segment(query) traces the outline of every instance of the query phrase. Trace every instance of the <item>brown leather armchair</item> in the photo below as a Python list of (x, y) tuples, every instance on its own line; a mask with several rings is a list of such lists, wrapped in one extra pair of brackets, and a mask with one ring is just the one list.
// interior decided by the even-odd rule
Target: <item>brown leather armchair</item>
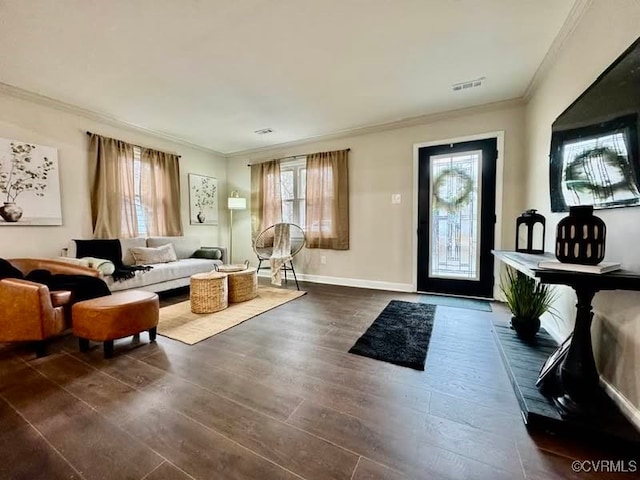
[[(46, 285), (25, 280), (8, 278), (0, 280), (0, 342), (29, 341), (37, 341), (37, 355), (42, 356), (45, 352), (45, 340), (64, 331), (70, 327), (69, 321), (72, 298), (71, 291), (50, 291)], [(100, 273), (96, 270), (55, 260), (19, 258), (7, 260), (25, 275), (33, 270), (40, 269), (48, 270), (55, 274), (64, 274), (85, 275), (100, 277)]]

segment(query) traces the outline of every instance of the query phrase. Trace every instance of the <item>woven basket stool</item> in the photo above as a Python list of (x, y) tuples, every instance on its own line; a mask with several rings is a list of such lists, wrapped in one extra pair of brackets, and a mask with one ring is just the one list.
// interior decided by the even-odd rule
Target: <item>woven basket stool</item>
[(190, 291), (191, 311), (198, 314), (205, 313), (213, 313), (227, 308), (228, 302), (227, 273), (209, 272), (205, 273), (194, 274), (190, 278)]
[(241, 271), (228, 273), (229, 303), (236, 303), (251, 300), (257, 296), (257, 277), (256, 268), (251, 267)]

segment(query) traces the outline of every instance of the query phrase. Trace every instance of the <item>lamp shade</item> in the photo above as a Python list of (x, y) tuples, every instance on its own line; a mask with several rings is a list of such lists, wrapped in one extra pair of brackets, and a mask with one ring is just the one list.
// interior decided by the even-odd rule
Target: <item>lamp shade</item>
[(231, 210), (242, 210), (246, 209), (246, 198), (236, 197), (228, 197), (228, 209)]

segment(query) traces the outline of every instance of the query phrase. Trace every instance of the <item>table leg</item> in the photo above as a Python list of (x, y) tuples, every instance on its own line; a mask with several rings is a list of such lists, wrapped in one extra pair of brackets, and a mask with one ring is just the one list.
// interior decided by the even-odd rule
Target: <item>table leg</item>
[(114, 347), (114, 340), (107, 340), (103, 342), (104, 357), (105, 359), (109, 359), (113, 357)]
[(591, 333), (590, 329), (593, 316), (591, 302), (596, 292), (593, 288), (586, 286), (573, 286), (577, 296), (577, 310), (572, 342), (566, 357), (560, 365), (557, 372), (561, 394), (554, 399), (565, 415), (584, 415), (592, 412), (599, 397), (599, 376), (593, 355)]
[(88, 339), (83, 338), (79, 338), (79, 348), (80, 352), (88, 352), (89, 350), (90, 344)]

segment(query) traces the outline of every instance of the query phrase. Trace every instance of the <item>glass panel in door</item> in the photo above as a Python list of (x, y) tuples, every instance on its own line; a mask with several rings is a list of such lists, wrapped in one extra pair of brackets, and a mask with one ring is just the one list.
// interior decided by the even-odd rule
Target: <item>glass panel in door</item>
[(430, 156), (430, 188), (432, 203), (430, 219), (429, 272), (429, 278), (479, 280), (480, 260), (480, 213), (481, 191), (482, 150)]

